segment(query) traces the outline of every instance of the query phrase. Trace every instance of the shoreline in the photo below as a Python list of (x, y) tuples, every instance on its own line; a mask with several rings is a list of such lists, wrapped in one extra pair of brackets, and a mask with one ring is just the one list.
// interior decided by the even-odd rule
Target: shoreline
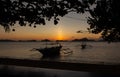
[(18, 66), (33, 67), (41, 68), (54, 69), (65, 70), (78, 71), (93, 72), (102, 72), (107, 73), (105, 72), (110, 73), (120, 73), (120, 64), (114, 64), (110, 65), (104, 64), (97, 64), (83, 63), (77, 63), (63, 62), (51, 61), (37, 60), (23, 59), (6, 58), (0, 58), (0, 64), (3, 65), (13, 65)]

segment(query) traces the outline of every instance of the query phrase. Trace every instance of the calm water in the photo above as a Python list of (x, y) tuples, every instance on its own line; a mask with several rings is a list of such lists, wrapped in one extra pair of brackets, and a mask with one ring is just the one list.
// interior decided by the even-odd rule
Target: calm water
[[(81, 42), (61, 42), (62, 46), (63, 44), (63, 49), (62, 47), (60, 57), (53, 59), (52, 60), (59, 61), (77, 62), (81, 62), (98, 63), (120, 63), (120, 42), (116, 43), (112, 43), (108, 44), (107, 42), (90, 42), (86, 43), (88, 44), (87, 48), (82, 50), (80, 46)], [(0, 57), (7, 57), (14, 58), (35, 59), (40, 59), (42, 58), (42, 54), (41, 54), (37, 51), (31, 51), (32, 48), (41, 48), (45, 47), (45, 43), (43, 42), (0, 42)], [(51, 59), (47, 58), (49, 59), (45, 59), (47, 60), (51, 60)], [(52, 45), (47, 45), (50, 46)], [(67, 54), (65, 53), (68, 52)], [(73, 53), (68, 53), (71, 52)]]
[[(106, 63), (110, 64), (115, 63), (120, 63), (120, 42), (118, 43), (111, 43), (109, 44), (105, 42), (90, 42), (86, 43), (88, 44), (87, 48), (82, 50), (80, 47), (81, 42), (61, 42), (61, 43), (63, 46), (61, 53), (59, 57), (53, 59), (47, 58), (43, 59), (44, 60), (51, 60), (58, 61), (73, 62), (96, 63)], [(119, 77), (120, 75), (120, 74), (108, 74), (110, 73), (105, 74), (101, 73), (83, 72), (69, 71), (61, 70), (43, 69), (39, 68), (25, 67), (12, 66), (0, 65), (0, 77)], [(45, 43), (43, 42), (0, 42), (0, 57), (5, 57), (12, 58), (33, 59), (42, 60), (42, 56), (43, 55), (36, 51), (31, 51), (32, 48), (41, 48), (45, 47)], [(71, 52), (72, 50), (72, 53), (68, 53)], [(67, 54), (65, 53), (68, 52)]]

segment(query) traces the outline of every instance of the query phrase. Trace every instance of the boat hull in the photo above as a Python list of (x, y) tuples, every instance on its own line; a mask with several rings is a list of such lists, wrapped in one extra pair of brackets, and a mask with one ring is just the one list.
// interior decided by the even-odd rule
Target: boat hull
[(59, 47), (54, 47), (41, 49), (35, 49), (38, 50), (41, 54), (42, 52), (43, 57), (52, 57), (60, 55), (60, 48), (61, 50), (62, 46), (57, 46)]

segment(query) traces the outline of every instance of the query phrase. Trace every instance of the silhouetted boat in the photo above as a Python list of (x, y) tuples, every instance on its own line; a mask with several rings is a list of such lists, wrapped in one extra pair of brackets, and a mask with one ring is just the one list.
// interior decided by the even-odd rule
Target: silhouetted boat
[(85, 42), (82, 42), (81, 47), (81, 49), (85, 49), (87, 45), (86, 44)]
[(83, 43), (81, 46), (81, 49), (85, 49), (86, 47), (85, 43), (84, 45)]
[(60, 55), (60, 51), (62, 47), (60, 43), (59, 45), (51, 47), (47, 47), (47, 46), (44, 48), (34, 48), (34, 50), (36, 50), (40, 52), (41, 54), (42, 52), (43, 57), (52, 57)]
[(81, 46), (80, 44), (81, 48), (81, 49), (92, 48), (94, 46), (87, 44), (85, 43), (87, 42), (82, 42)]
[(60, 48), (61, 50), (62, 46), (57, 46), (55, 47), (46, 48), (40, 49), (35, 49), (37, 50), (41, 53), (42, 53), (44, 57), (48, 57), (47, 56), (49, 57), (50, 56), (56, 56), (60, 54)]

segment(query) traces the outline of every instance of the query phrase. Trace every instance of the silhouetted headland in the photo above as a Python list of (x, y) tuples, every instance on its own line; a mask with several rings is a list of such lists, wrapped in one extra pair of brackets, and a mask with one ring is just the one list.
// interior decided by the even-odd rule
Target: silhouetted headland
[(1, 39), (0, 42), (17, 42), (15, 40), (5, 39)]
[(95, 42), (95, 40), (94, 39), (82, 38), (80, 39), (74, 39), (71, 41), (75, 42), (84, 41), (88, 41), (93, 42), (91, 41)]

